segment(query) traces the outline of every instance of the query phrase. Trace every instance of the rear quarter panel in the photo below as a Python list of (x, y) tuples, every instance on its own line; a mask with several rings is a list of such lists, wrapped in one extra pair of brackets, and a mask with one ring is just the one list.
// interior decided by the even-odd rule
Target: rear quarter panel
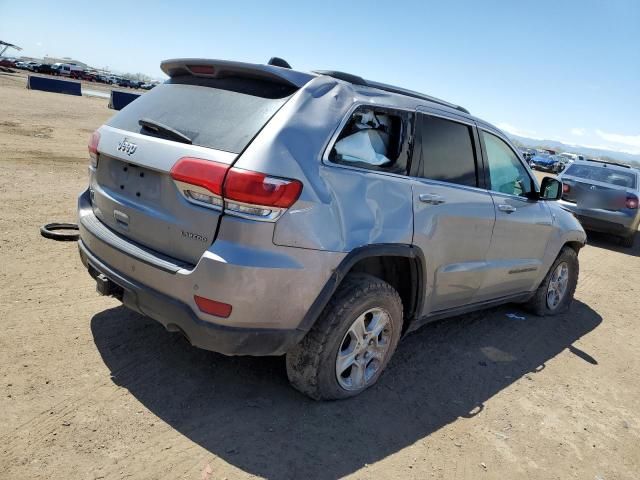
[[(413, 216), (410, 184), (407, 178), (384, 173), (324, 164), (322, 156), (331, 138), (355, 102), (357, 96), (350, 85), (322, 76), (313, 80), (297, 93), (280, 110), (242, 154), (234, 166), (278, 176), (300, 180), (304, 185), (299, 201), (276, 222), (272, 241), (277, 245), (342, 252), (346, 252), (363, 245), (379, 243), (411, 243), (413, 231)], [(381, 101), (372, 95), (371, 104)]]

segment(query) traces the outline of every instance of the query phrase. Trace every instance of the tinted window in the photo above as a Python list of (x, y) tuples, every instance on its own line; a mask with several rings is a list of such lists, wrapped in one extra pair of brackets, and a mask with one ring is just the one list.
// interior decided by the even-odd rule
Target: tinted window
[(481, 135), (484, 143), (487, 156), (487, 161), (490, 180), (490, 190), (513, 195), (524, 196), (532, 191), (532, 181), (526, 169), (522, 164), (512, 149), (502, 140), (496, 136), (487, 132), (481, 131)]
[(631, 171), (624, 171), (603, 166), (595, 166), (579, 164), (572, 164), (566, 171), (564, 175), (590, 180), (612, 184), (629, 188), (636, 188), (636, 175)]
[(193, 144), (236, 153), (241, 152), (252, 139), (286, 101), (294, 90), (290, 87), (270, 82), (239, 78), (205, 79), (189, 76), (173, 78), (170, 83), (165, 83), (142, 95), (112, 118), (107, 124), (113, 127), (137, 133), (154, 134), (138, 125), (138, 120), (145, 118), (161, 123), (174, 129), (190, 138)]
[(477, 186), (477, 176), (472, 131), (471, 127), (460, 123), (436, 117), (425, 115), (420, 115), (420, 139), (421, 163), (419, 177), (471, 186)]

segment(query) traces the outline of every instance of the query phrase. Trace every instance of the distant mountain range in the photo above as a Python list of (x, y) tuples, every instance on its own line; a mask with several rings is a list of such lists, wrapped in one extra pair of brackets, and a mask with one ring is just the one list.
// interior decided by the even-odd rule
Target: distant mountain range
[(576, 145), (571, 145), (553, 140), (537, 140), (504, 132), (512, 139), (515, 144), (531, 148), (547, 148), (555, 150), (559, 152), (565, 152), (581, 154), (588, 158), (607, 159), (618, 161), (622, 163), (627, 163), (640, 169), (640, 155), (620, 152), (611, 150), (594, 148)]

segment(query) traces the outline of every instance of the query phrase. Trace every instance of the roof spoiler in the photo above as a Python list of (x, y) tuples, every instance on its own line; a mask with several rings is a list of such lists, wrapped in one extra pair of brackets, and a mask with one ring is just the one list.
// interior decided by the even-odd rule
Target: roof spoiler
[(183, 75), (189, 75), (212, 78), (223, 78), (233, 76), (266, 80), (299, 88), (309, 82), (314, 76), (306, 73), (295, 71), (285, 67), (270, 65), (254, 64), (224, 60), (208, 59), (196, 59), (184, 58), (182, 59), (172, 59), (163, 61), (160, 66), (162, 71), (171, 78)]

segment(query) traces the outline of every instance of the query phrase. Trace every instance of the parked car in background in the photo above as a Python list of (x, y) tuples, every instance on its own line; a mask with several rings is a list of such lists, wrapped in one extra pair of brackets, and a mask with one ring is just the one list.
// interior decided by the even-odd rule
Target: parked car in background
[(78, 65), (72, 64), (60, 64), (57, 70), (57, 73), (62, 76), (74, 77), (78, 77), (84, 69)]
[(154, 83), (144, 83), (139, 87), (142, 89), (146, 90), (150, 90), (156, 86), (158, 84)]
[(530, 163), (531, 159), (536, 154), (535, 150), (530, 149), (526, 148), (521, 148), (520, 151), (524, 159), (529, 163)]
[(554, 155), (549, 155), (537, 154), (531, 158), (530, 163), (531, 168), (548, 172), (553, 173), (558, 173), (562, 171), (565, 165)]
[(56, 72), (50, 64), (38, 64), (34, 69), (35, 72), (45, 74), (53, 74)]
[(585, 158), (583, 155), (564, 152), (557, 156), (561, 159), (566, 159), (566, 163), (568, 163), (572, 162), (576, 160), (585, 160)]
[(38, 63), (31, 61), (20, 61), (16, 62), (15, 67), (24, 70), (28, 70), (32, 71), (34, 67)]
[(0, 58), (0, 66), (7, 68), (16, 68), (16, 60), (13, 58), (7, 57), (4, 57)]
[(563, 192), (560, 204), (575, 214), (585, 229), (618, 235), (624, 247), (632, 247), (640, 221), (639, 199), (640, 195), (640, 171), (625, 165), (596, 161), (584, 161), (576, 160), (558, 177), (563, 183)]
[(316, 400), (352, 397), (376, 383), (391, 358), (401, 337), (428, 322), (507, 302), (523, 302), (537, 315), (554, 315), (568, 310), (578, 281), (578, 253), (587, 238), (577, 219), (557, 204), (563, 186), (553, 177), (537, 180), (504, 133), (454, 104), (404, 89), (333, 71), (307, 73), (277, 66), (202, 59), (181, 59), (162, 62), (161, 69), (172, 79), (138, 98), (91, 135), (89, 184), (78, 200), (81, 259), (102, 294), (115, 296), (127, 306), (158, 321), (170, 331), (180, 332), (195, 346), (230, 355), (286, 355), (287, 374), (293, 386)]

